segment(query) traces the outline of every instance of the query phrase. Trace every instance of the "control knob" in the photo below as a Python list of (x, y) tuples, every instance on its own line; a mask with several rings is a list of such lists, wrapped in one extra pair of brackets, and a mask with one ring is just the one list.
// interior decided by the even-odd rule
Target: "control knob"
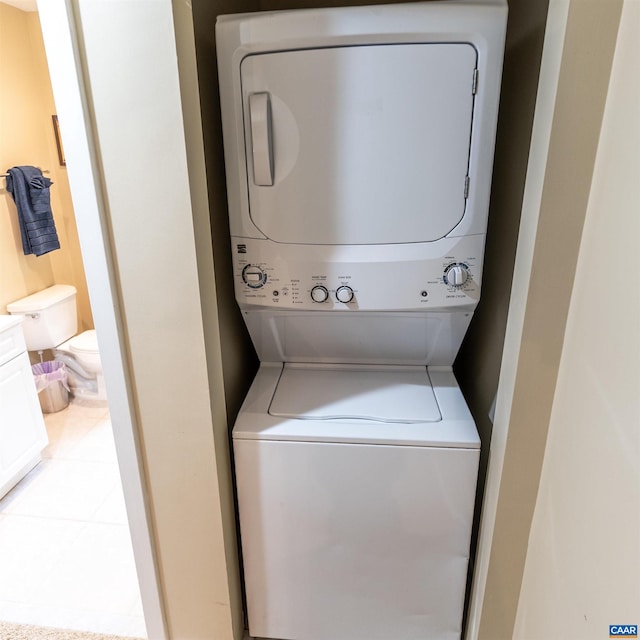
[(325, 302), (329, 296), (328, 290), (324, 286), (316, 285), (311, 290), (311, 297), (314, 302), (319, 303)]
[(450, 265), (445, 272), (445, 281), (450, 286), (459, 287), (465, 284), (469, 277), (468, 267), (465, 265), (460, 263)]
[(245, 266), (242, 272), (242, 277), (245, 284), (254, 289), (261, 288), (266, 283), (267, 279), (266, 274), (260, 266), (248, 264), (250, 265)]
[(347, 303), (351, 302), (354, 296), (353, 290), (348, 286), (340, 286), (336, 291), (336, 298), (339, 302), (343, 303)]

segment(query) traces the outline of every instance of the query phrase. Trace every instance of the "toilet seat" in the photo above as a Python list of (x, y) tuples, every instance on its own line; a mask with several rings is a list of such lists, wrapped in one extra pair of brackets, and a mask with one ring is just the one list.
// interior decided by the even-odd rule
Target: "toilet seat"
[(69, 369), (70, 383), (74, 396), (92, 402), (97, 402), (103, 407), (107, 400), (102, 367), (96, 334), (95, 330), (87, 330), (69, 339), (54, 349), (55, 359), (64, 362)]
[(70, 339), (67, 343), (69, 350), (74, 353), (81, 354), (98, 354), (99, 352), (97, 338), (95, 330), (87, 330)]
[(75, 357), (82, 367), (92, 374), (101, 373), (102, 368), (96, 334), (95, 330), (87, 330), (73, 337), (57, 347), (57, 350), (70, 353)]

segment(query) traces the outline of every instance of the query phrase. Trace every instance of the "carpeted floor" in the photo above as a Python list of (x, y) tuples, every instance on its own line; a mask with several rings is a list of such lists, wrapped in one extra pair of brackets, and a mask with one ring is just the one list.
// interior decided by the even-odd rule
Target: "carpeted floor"
[(140, 639), (124, 638), (120, 636), (106, 635), (77, 631), (40, 627), (0, 621), (0, 640), (142, 640)]

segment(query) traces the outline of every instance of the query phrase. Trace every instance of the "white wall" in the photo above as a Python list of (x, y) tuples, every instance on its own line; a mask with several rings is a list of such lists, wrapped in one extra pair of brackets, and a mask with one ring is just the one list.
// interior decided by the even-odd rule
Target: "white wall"
[(600, 639), (607, 636), (609, 624), (636, 624), (640, 623), (640, 296), (636, 267), (640, 234), (638, 179), (640, 175), (640, 48), (640, 2), (627, 0), (624, 5), (581, 245), (549, 429), (540, 487), (532, 525), (515, 629), (514, 638), (563, 638)]
[[(195, 234), (208, 234), (208, 213), (201, 161), (192, 147), (187, 158), (181, 89), (192, 94), (189, 82), (179, 83), (174, 17), (171, 0), (120, 1), (116, 0), (41, 0), (40, 7), (46, 48), (63, 132), (74, 201), (104, 367), (115, 435), (150, 639), (228, 640), (241, 634), (237, 560), (228, 547), (233, 530), (224, 393), (216, 360), (219, 356), (216, 315), (201, 304), (200, 286), (213, 281), (210, 247), (198, 257)], [(191, 114), (192, 102), (184, 111)]]
[(550, 0), (545, 39), (509, 311), (491, 443), (467, 633), (467, 639), (504, 640), (513, 637), (533, 515), (535, 509), (578, 258), (592, 181), (622, 6), (622, 0)]
[(143, 462), (149, 486), (159, 568), (170, 637), (196, 639), (231, 638), (231, 612), (209, 384), (183, 120), (172, 7), (170, 0), (138, 2), (79, 0), (79, 20), (107, 204), (107, 218), (112, 238), (136, 398), (136, 408), (143, 447)]

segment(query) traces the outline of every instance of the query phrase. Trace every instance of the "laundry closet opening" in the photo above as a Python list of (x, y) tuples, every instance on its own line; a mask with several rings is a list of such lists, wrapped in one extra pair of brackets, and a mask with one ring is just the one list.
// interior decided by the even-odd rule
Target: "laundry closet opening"
[[(510, 3), (500, 105), (484, 266), (482, 296), (454, 366), (454, 372), (476, 423), (482, 443), (480, 469), (476, 505), (476, 519), (479, 513), (492, 426), (489, 414), (496, 394), (519, 221), (543, 38), (548, 2), (542, 0), (532, 3), (519, 0)], [(236, 303), (233, 288), (232, 251), (236, 250), (230, 242), (216, 63), (214, 25), (218, 15), (242, 12), (375, 4), (370, 2), (240, 2), (208, 2), (197, 0), (193, 2), (194, 23), (214, 250), (218, 309), (220, 321), (225, 390), (231, 428), (256, 371), (258, 362)]]

